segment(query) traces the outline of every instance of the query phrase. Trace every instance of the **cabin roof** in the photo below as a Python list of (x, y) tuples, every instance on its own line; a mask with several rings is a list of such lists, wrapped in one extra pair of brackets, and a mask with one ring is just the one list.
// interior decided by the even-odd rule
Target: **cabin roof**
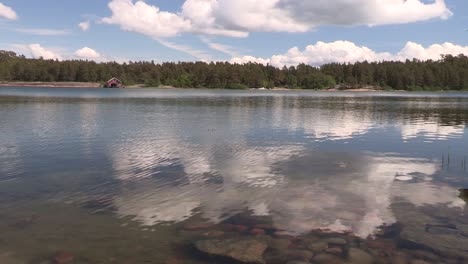
[(115, 81), (119, 83), (122, 83), (122, 81), (121, 81), (115, 77), (112, 78), (106, 82), (109, 83)]

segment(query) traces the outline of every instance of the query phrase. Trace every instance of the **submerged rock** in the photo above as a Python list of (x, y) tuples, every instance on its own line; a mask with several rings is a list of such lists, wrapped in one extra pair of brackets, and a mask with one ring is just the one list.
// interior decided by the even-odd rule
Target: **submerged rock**
[(308, 248), (313, 251), (315, 252), (319, 252), (327, 249), (328, 248), (328, 244), (329, 243), (321, 241), (323, 242), (315, 242), (308, 245)]
[(306, 250), (287, 250), (285, 255), (290, 259), (301, 260), (310, 260), (314, 255), (314, 253), (310, 251)]
[(401, 252), (396, 252), (398, 253), (395, 253), (392, 259), (392, 264), (408, 264), (408, 259), (407, 255)]
[(325, 240), (328, 244), (333, 245), (344, 245), (348, 242), (345, 239), (341, 238), (329, 238)]
[(466, 258), (468, 258), (468, 251), (466, 247), (468, 242), (468, 238), (462, 235), (448, 235), (450, 234), (442, 235), (443, 234), (436, 235), (428, 232), (422, 227), (413, 227), (412, 229), (408, 228), (403, 231), (400, 236), (400, 244), (404, 247), (412, 249), (420, 249), (433, 251), (445, 256), (456, 256)]
[(436, 262), (436, 264), (439, 260), (439, 257), (434, 254), (433, 253), (421, 250), (413, 250), (415, 251), (411, 251), (411, 255), (417, 258), (422, 260), (426, 260), (432, 262)]
[(74, 257), (71, 253), (65, 252), (58, 252), (54, 257), (54, 261), (58, 264), (62, 264), (71, 263), (73, 261)]
[(325, 252), (335, 255), (341, 255), (343, 254), (343, 250), (341, 248), (337, 247), (331, 247), (333, 248), (329, 248), (325, 250)]
[(191, 223), (187, 224), (182, 228), (188, 231), (195, 231), (209, 229), (213, 227), (213, 224), (207, 223)]
[(345, 263), (344, 260), (336, 256), (329, 254), (323, 253), (316, 256), (312, 259), (314, 263), (323, 264), (340, 264)]
[(291, 261), (289, 261), (285, 264), (310, 264), (310, 262), (305, 261), (293, 260)]
[(232, 239), (227, 239), (225, 240), (207, 240), (197, 241), (195, 244), (196, 248), (200, 251), (207, 254), (212, 255), (231, 258), (238, 261), (246, 263), (257, 263), (261, 264), (265, 263), (263, 258), (263, 254), (267, 248), (266, 243), (257, 240), (251, 239), (244, 239), (240, 240)]
[(374, 261), (372, 256), (366, 252), (360, 249), (356, 248), (351, 248), (349, 251), (349, 263), (356, 264), (372, 264)]
[(227, 224), (226, 224), (223, 226), (224, 230), (228, 231), (241, 232), (241, 233), (246, 231), (247, 229), (248, 231), (248, 227), (244, 225)]
[(224, 236), (225, 233), (222, 231), (211, 231), (201, 234), (205, 237), (208, 237), (212, 238)]
[[(466, 245), (468, 244), (468, 231), (462, 217), (456, 218), (457, 213), (451, 208), (415, 208), (411, 206), (403, 206), (394, 208), (396, 215), (400, 221), (406, 223), (399, 236), (399, 246), (413, 250), (419, 249), (423, 250), (447, 257), (454, 257), (468, 259), (468, 250)], [(453, 215), (453, 219), (451, 219), (449, 224), (445, 220), (442, 224), (439, 220), (448, 215)]]
[(274, 231), (274, 236), (281, 238), (293, 238), (296, 236), (292, 233), (287, 231), (276, 231), (275, 233)]
[(410, 264), (429, 264), (431, 263), (421, 260), (412, 260)]
[(289, 245), (290, 247), (291, 241), (288, 239), (283, 239), (279, 238), (277, 239), (273, 239), (271, 242), (271, 248), (275, 249), (279, 251), (283, 251), (287, 249), (288, 249)]
[(263, 235), (265, 234), (265, 230), (257, 228), (252, 229), (250, 232), (252, 235)]

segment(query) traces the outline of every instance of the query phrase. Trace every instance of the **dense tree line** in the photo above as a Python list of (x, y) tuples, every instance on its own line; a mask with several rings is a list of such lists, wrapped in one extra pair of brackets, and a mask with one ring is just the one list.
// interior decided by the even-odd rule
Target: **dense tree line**
[(72, 60), (65, 61), (36, 59), (29, 59), (8, 51), (0, 51), (0, 81), (31, 81), (54, 82), (104, 82), (114, 76), (122, 80), (125, 85), (144, 84), (149, 87), (155, 87), (163, 85), (192, 88), (216, 88), (239, 89), (250, 87), (255, 88), (264, 87), (268, 88), (277, 87), (312, 89), (321, 89), (334, 87), (351, 88), (373, 86), (385, 89), (412, 90), (468, 90), (468, 57), (464, 55), (455, 56), (445, 55), (436, 61), (431, 60), (423, 61), (416, 60), (380, 62), (360, 62), (352, 64), (343, 64), (335, 63), (324, 65), (320, 68), (303, 64), (296, 66), (278, 68), (268, 65), (249, 63), (241, 65), (224, 62), (180, 62), (176, 63), (170, 62), (158, 64), (154, 62), (132, 62), (120, 64), (115, 62), (97, 63), (92, 61)]

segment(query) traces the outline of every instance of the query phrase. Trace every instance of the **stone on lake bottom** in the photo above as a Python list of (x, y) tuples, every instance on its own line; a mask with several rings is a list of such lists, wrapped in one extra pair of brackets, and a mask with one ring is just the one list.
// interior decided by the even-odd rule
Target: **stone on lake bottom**
[(286, 250), (286, 255), (289, 259), (302, 260), (310, 260), (314, 255), (314, 253), (310, 251), (306, 250), (288, 250), (287, 252)]
[(58, 264), (62, 264), (71, 263), (69, 262), (73, 261), (74, 257), (71, 253), (65, 252), (58, 252), (54, 257), (54, 261)]
[(341, 238), (330, 238), (325, 240), (328, 244), (335, 245), (343, 245), (347, 244), (347, 241), (345, 239)]
[(432, 253), (427, 251), (421, 250), (412, 250), (411, 253), (411, 255), (418, 259), (420, 259), (432, 262), (439, 262), (439, 257)]
[(397, 253), (395, 253), (392, 259), (392, 264), (408, 264), (408, 258), (405, 253), (399, 252)]
[(372, 256), (366, 252), (360, 249), (356, 248), (351, 248), (349, 251), (349, 257), (350, 263), (355, 264), (372, 264), (374, 261)]
[(328, 247), (328, 243), (324, 242), (315, 242), (310, 244), (309, 243), (308, 248), (311, 250), (315, 252), (323, 251), (327, 249)]
[(431, 263), (421, 260), (413, 260), (409, 263), (412, 264), (429, 264)]
[(272, 225), (262, 224), (258, 224), (254, 226), (256, 227), (255, 228), (267, 230), (274, 231), (279, 231), (277, 227), (276, 229), (276, 227)]
[(265, 230), (257, 228), (253, 229), (249, 232), (253, 235), (261, 235), (265, 234)]
[(345, 263), (344, 260), (337, 256), (325, 253), (323, 253), (316, 256), (312, 259), (314, 263), (321, 264), (340, 264)]
[(288, 248), (291, 243), (292, 242), (288, 239), (273, 239), (271, 242), (271, 248), (281, 251), (288, 249)]
[(203, 233), (203, 236), (212, 238), (224, 236), (222, 235), (226, 234), (222, 231), (208, 231), (210, 232)]
[(291, 260), (293, 261), (289, 261), (285, 264), (310, 264), (310, 262), (305, 261)]
[(294, 234), (290, 232), (286, 231), (278, 231), (273, 234), (277, 237), (288, 238), (293, 238), (294, 236)]
[(202, 230), (211, 228), (213, 226), (212, 224), (204, 223), (192, 223), (188, 224), (183, 227), (185, 230), (192, 231)]
[(226, 224), (223, 226), (224, 230), (229, 231), (245, 232), (245, 231), (249, 228), (243, 225), (227, 224)]
[(239, 240), (233, 239), (228, 239), (224, 240), (206, 240), (198, 241), (194, 244), (198, 250), (204, 253), (217, 256), (226, 257), (242, 262), (247, 263), (257, 263), (261, 264), (265, 263), (263, 258), (263, 254), (267, 248), (266, 244), (257, 240), (251, 239), (243, 239)]
[(343, 254), (343, 250), (342, 249), (337, 247), (332, 247), (334, 248), (329, 248), (325, 250), (325, 252), (335, 255), (341, 255)]

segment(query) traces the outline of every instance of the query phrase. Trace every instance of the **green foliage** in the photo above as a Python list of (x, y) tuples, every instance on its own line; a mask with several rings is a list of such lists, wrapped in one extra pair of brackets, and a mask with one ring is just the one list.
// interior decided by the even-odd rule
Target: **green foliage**
[(194, 87), (193, 84), (193, 77), (192, 75), (187, 73), (182, 73), (177, 79), (173, 85), (176, 87), (183, 88), (190, 88)]
[(218, 88), (233, 89), (286, 87), (292, 89), (300, 88), (305, 89), (325, 89), (333, 87), (337, 84), (342, 87), (358, 88), (372, 86), (387, 90), (430, 91), (437, 90), (468, 90), (468, 57), (464, 55), (453, 56), (445, 55), (436, 61), (431, 60), (425, 61), (414, 60), (387, 62), (359, 62), (352, 64), (333, 63), (324, 65), (319, 68), (303, 64), (296, 66), (277, 68), (270, 65), (264, 65), (256, 63), (236, 64), (225, 62), (186, 62), (157, 64), (153, 62), (130, 62), (121, 64), (114, 62), (99, 63), (79, 60), (65, 61), (34, 59), (28, 59), (11, 51), (0, 51), (0, 81), (89, 82), (97, 82), (104, 83), (109, 79), (114, 76), (122, 80), (126, 87), (135, 83), (144, 83), (146, 87), (157, 87), (164, 85), (185, 88)]
[(159, 80), (151, 79), (147, 79), (149, 80), (145, 80), (144, 85), (147, 88), (158, 88), (161, 84)]
[(336, 83), (333, 77), (322, 73), (320, 72), (315, 72), (306, 77), (304, 80), (303, 88), (308, 89), (321, 89), (332, 88), (336, 86)]
[(415, 85), (411, 85), (407, 87), (407, 90), (410, 91), (424, 91), (424, 88), (420, 86)]
[(237, 90), (248, 89), (248, 87), (246, 85), (242, 84), (227, 84), (225, 87), (225, 89), (232, 89)]

